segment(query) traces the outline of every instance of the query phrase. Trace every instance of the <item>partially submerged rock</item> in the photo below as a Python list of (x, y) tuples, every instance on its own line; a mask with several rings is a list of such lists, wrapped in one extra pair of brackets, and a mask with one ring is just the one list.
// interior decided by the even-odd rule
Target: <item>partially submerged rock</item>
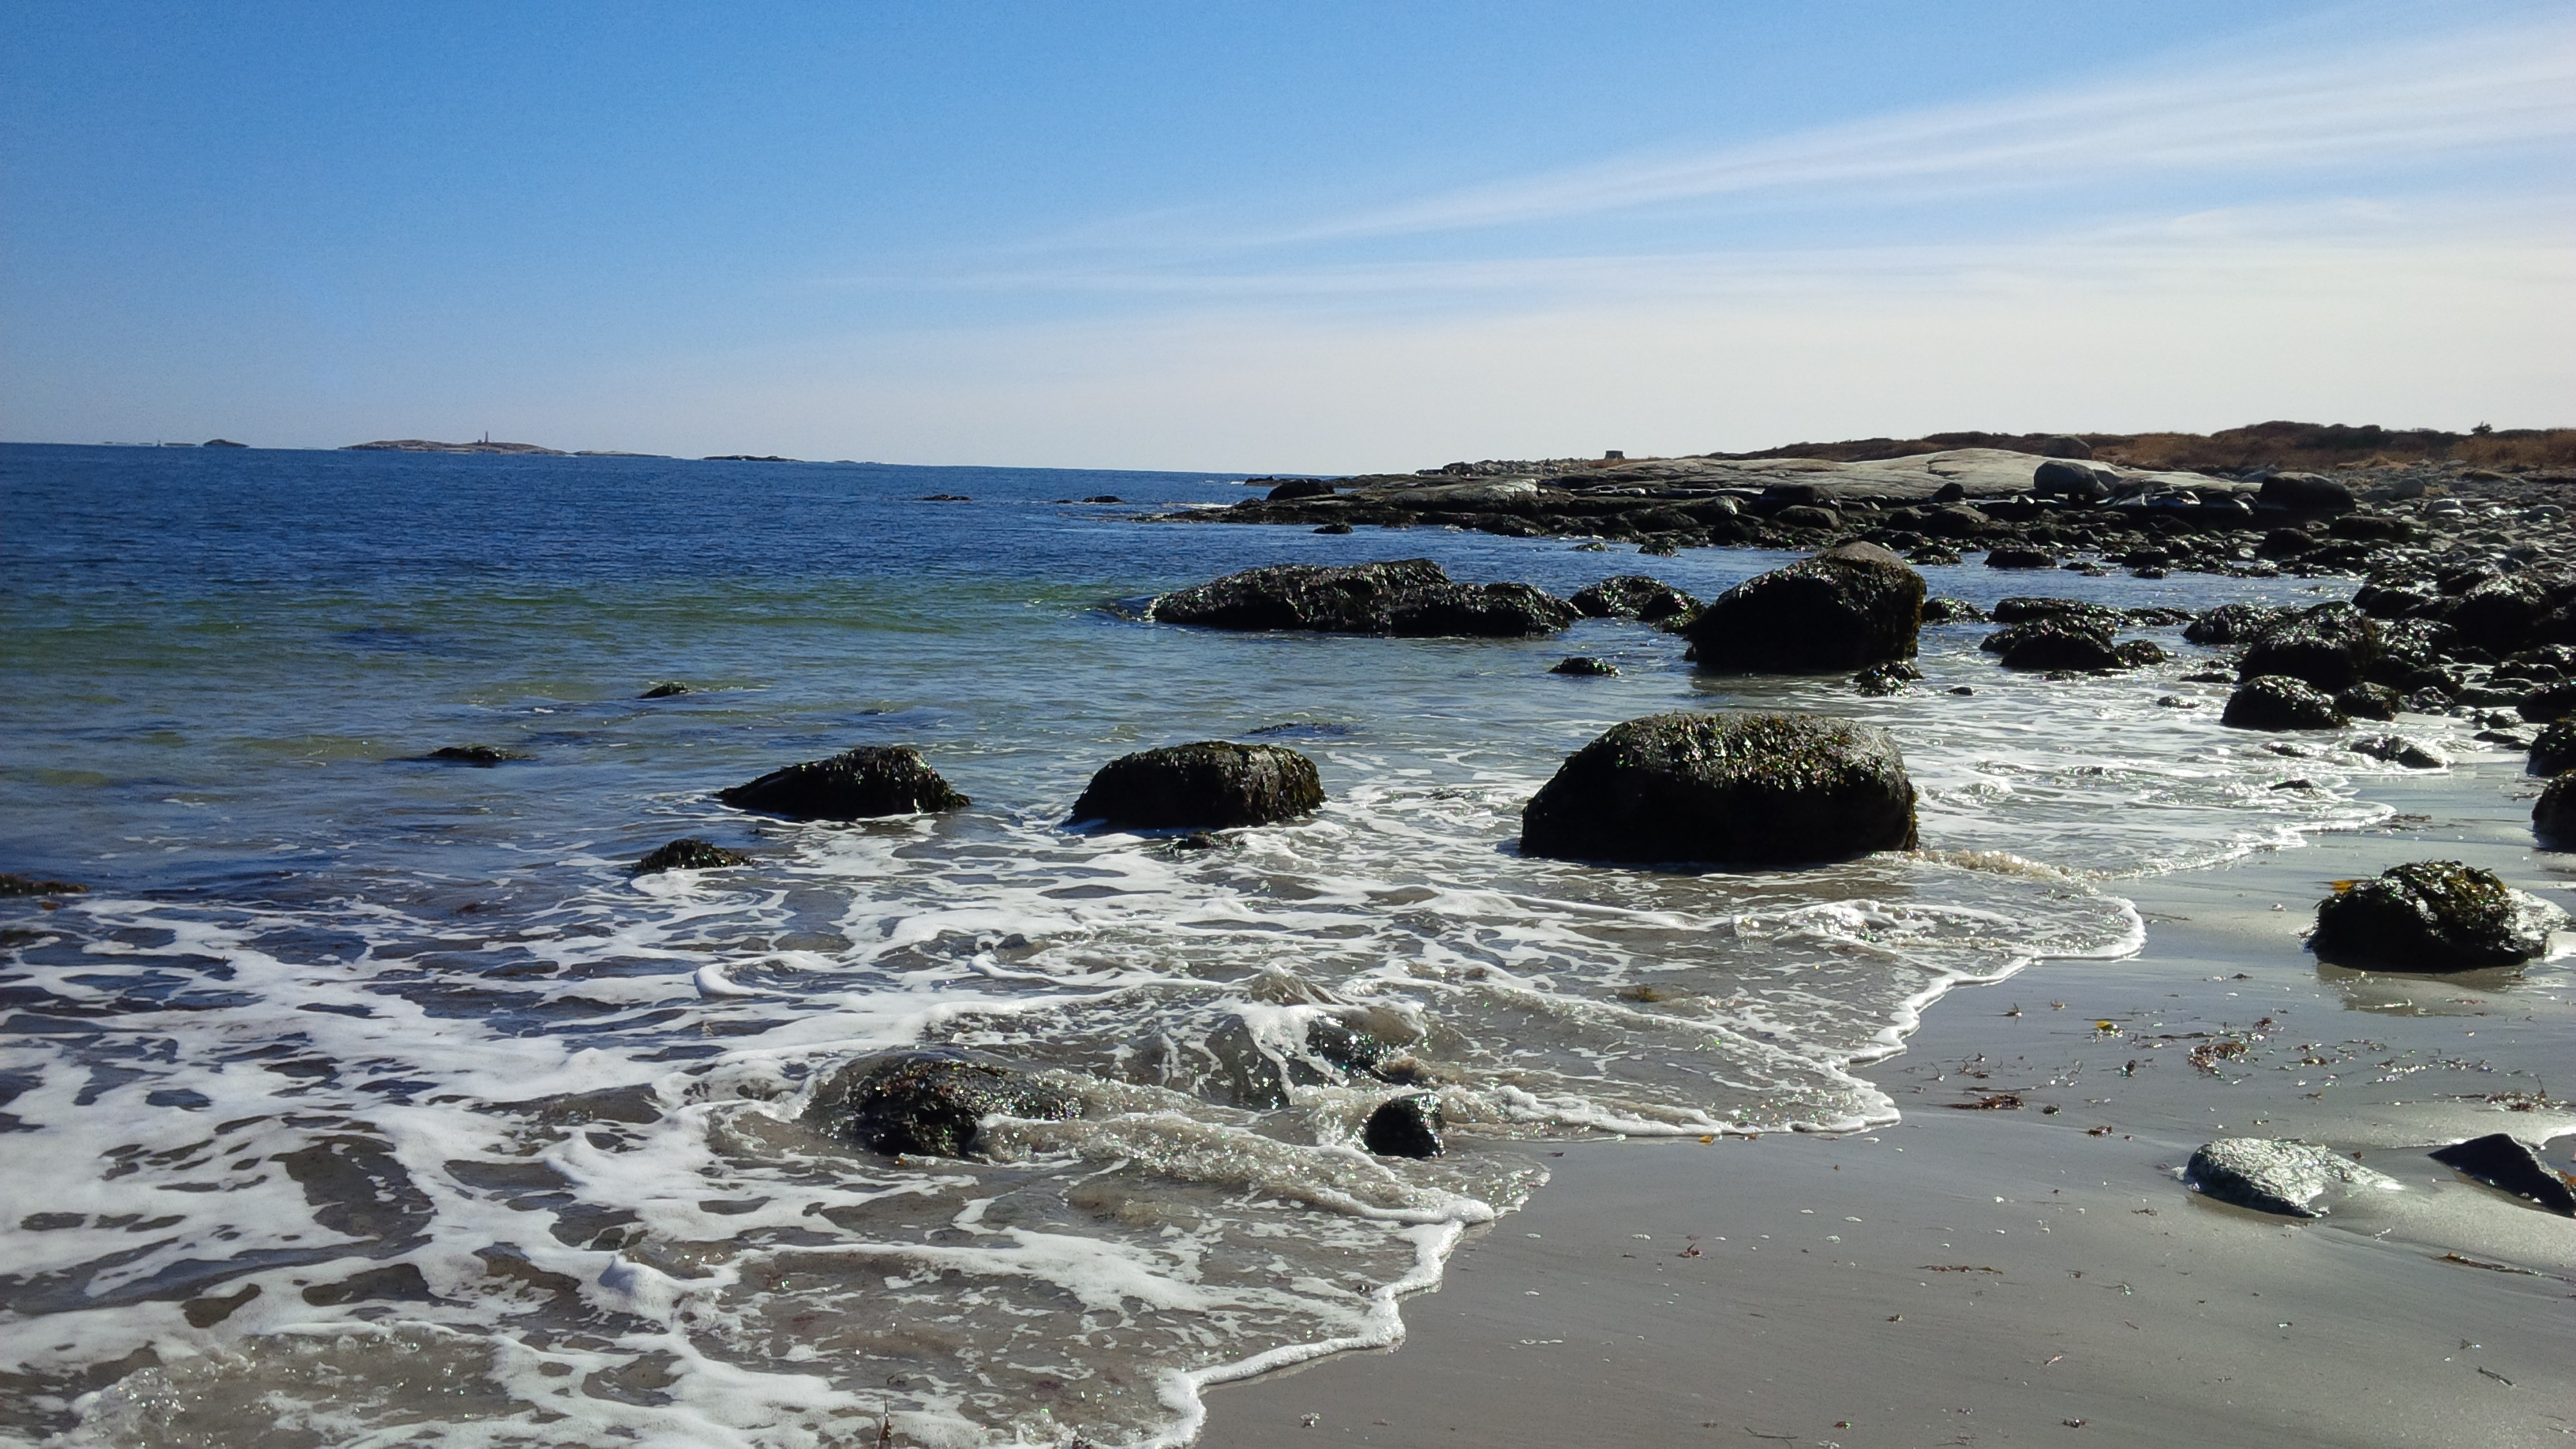
[(1407, 636), (1537, 637), (1562, 631), (1578, 616), (1574, 606), (1523, 583), (1471, 585), (1454, 582), (1430, 559), (1416, 559), (1348, 566), (1276, 565), (1244, 571), (1157, 597), (1148, 607), (1147, 616), (1164, 622), (1241, 631), (1302, 631)]
[(1895, 554), (1874, 545), (1851, 542), (1738, 584), (1705, 606), (1685, 631), (1693, 644), (1688, 656), (1704, 669), (1720, 672), (1842, 672), (1915, 655), (1925, 593), (1923, 578)]
[(951, 788), (911, 745), (858, 747), (828, 759), (793, 765), (716, 793), (717, 800), (737, 808), (799, 820), (847, 820), (960, 809), (971, 803), (967, 797)]
[(2550, 780), (2535, 804), (2532, 818), (2535, 834), (2544, 845), (2576, 846), (2576, 774), (2562, 774)]
[(2498, 1132), (2430, 1152), (2431, 1158), (2493, 1188), (2528, 1200), (2562, 1216), (2576, 1217), (2576, 1181), (2548, 1167), (2528, 1145), (2508, 1134)]
[(2446, 769), (2451, 762), (2448, 756), (2436, 747), (2407, 737), (2392, 734), (2356, 739), (2347, 746), (2352, 752), (2410, 769)]
[(669, 842), (646, 855), (632, 869), (632, 874), (641, 875), (674, 870), (706, 870), (750, 864), (749, 856), (694, 838), (681, 838)]
[(686, 695), (692, 692), (689, 686), (679, 681), (658, 682), (637, 697), (648, 700), (668, 698)]
[(2326, 691), (2338, 691), (2363, 681), (2380, 661), (2386, 649), (2376, 620), (2347, 604), (2331, 603), (2266, 620), (2255, 630), (2240, 668), (2240, 679), (2249, 680), (2265, 676), (2292, 676)]
[(1072, 821), (1098, 821), (1117, 829), (1214, 828), (1271, 824), (1295, 818), (1319, 807), (1325, 798), (1314, 762), (1303, 754), (1281, 746), (1207, 741), (1138, 752), (1117, 759), (1097, 772), (1071, 811)]
[(1582, 616), (1598, 618), (1631, 618), (1651, 622), (1685, 615), (1699, 607), (1698, 602), (1685, 592), (1644, 574), (1608, 577), (1575, 593), (1569, 602)]
[(1916, 845), (1915, 794), (1893, 739), (1882, 729), (1842, 720), (1799, 715), (1673, 713), (1624, 722), (1572, 755), (1523, 810), (1522, 852), (1531, 856), (1640, 863), (1689, 862), (1744, 866), (1807, 864)]
[(84, 894), (90, 889), (85, 885), (12, 873), (0, 873), (0, 897)]
[(1910, 661), (1893, 661), (1871, 667), (1855, 675), (1852, 682), (1860, 693), (1868, 695), (1890, 695), (1903, 692), (1909, 685), (1923, 678), (1921, 670)]
[(2310, 946), (2320, 958), (2340, 964), (2416, 972), (2448, 972), (2514, 964), (2540, 954), (2546, 946), (2552, 915), (2538, 903), (2509, 888), (2495, 873), (2449, 860), (2396, 865), (2373, 879), (2356, 882), (2319, 902)]
[(1987, 622), (1990, 616), (1986, 611), (1968, 601), (1946, 596), (1928, 598), (1921, 609), (1921, 623), (1925, 625)]
[(1379, 1105), (1366, 1120), (1360, 1136), (1366, 1149), (1375, 1155), (1421, 1159), (1440, 1155), (1445, 1148), (1440, 1134), (1444, 1124), (1439, 1098), (1425, 1092), (1393, 1098)]
[(2561, 720), (2547, 724), (2532, 741), (2526, 764), (2527, 773), (2553, 778), (2576, 766), (2576, 720)]
[(2330, 1210), (2317, 1201), (2331, 1189), (2343, 1186), (2395, 1187), (2393, 1180), (2326, 1148), (2290, 1140), (2231, 1138), (2206, 1143), (2194, 1153), (2184, 1171), (2185, 1185), (2213, 1199), (2265, 1213), (2304, 1218), (2322, 1217)]
[(1998, 654), (2003, 666), (2014, 669), (2104, 671), (2122, 668), (2109, 627), (2079, 616), (2048, 615), (2000, 629), (1981, 643), (1981, 649)]
[(2330, 696), (2303, 681), (2286, 675), (2265, 675), (2241, 684), (2229, 698), (2220, 722), (2231, 727), (2271, 731), (2333, 729), (2349, 722)]
[(1552, 674), (1575, 676), (1616, 676), (1620, 671), (1608, 662), (1592, 656), (1571, 656), (1552, 666), (1548, 672)]
[(803, 1120), (830, 1135), (877, 1152), (964, 1158), (978, 1150), (980, 1122), (992, 1115), (1054, 1120), (1079, 1116), (1079, 1104), (1069, 1092), (1006, 1067), (935, 1053), (910, 1053), (887, 1059), (849, 1064), (817, 1090)]
[(2203, 645), (2224, 645), (2248, 640), (2265, 625), (2286, 611), (2245, 602), (2221, 605), (2194, 618), (2184, 631), (2186, 642)]
[(487, 745), (476, 745), (442, 747), (431, 751), (425, 758), (434, 761), (488, 768), (507, 762), (522, 761), (534, 758), (528, 754)]

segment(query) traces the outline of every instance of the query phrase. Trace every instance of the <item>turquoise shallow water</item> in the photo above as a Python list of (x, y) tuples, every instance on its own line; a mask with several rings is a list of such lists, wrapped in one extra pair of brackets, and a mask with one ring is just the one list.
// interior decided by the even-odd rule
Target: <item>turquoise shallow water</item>
[[(2358, 814), (2347, 781), (2383, 767), (2327, 747), (2294, 762), (2219, 726), (2200, 650), (2148, 674), (2059, 684), (2005, 675), (1964, 626), (1925, 631), (1925, 687), (1873, 700), (1834, 680), (1697, 678), (1671, 635), (1600, 621), (1545, 642), (1230, 636), (1138, 623), (1122, 603), (1251, 564), (1433, 556), (1459, 577), (1573, 590), (1613, 572), (1650, 572), (1704, 597), (1783, 558), (1717, 550), (1664, 559), (1436, 530), (1350, 534), (1137, 522), (1144, 508), (1231, 500), (1247, 490), (1207, 475), (17, 446), (0, 448), (0, 658), (10, 682), (0, 774), (0, 868), (88, 881), (89, 896), (0, 903), (0, 1148), (0, 1434), (101, 1443), (865, 1444), (888, 1414), (901, 1443), (1117, 1443), (1186, 1434), (1206, 1375), (1395, 1334), (1399, 1293), (1435, 1278), (1451, 1237), (1532, 1191), (1528, 1135), (1857, 1126), (1894, 1110), (1845, 1066), (1894, 1048), (1919, 1007), (1953, 983), (2135, 944), (2119, 877), (2203, 862)], [(1670, 708), (1813, 708), (1888, 724), (1924, 791), (1925, 853), (1789, 875), (1613, 871), (1517, 857), (1518, 806), (1569, 752), (1615, 721)], [(1055, 1073), (1087, 1102), (1080, 1122), (1005, 1128), (992, 1163), (893, 1163), (832, 1146), (793, 1120), (818, 1075), (871, 1050), (952, 1042)], [(1332, 802), (1314, 818), (1202, 851), (1061, 827), (1089, 772), (1132, 748), (1262, 731), (1315, 755)], [(786, 763), (878, 741), (915, 743), (976, 805), (954, 816), (822, 828), (742, 817), (708, 793)], [(1308, 1072), (1278, 1107), (1243, 1100), (1245, 1063), (1276, 1071), (1325, 1014), (1402, 1039), (1439, 1075), (1454, 1151), (1433, 1163), (1386, 1163), (1355, 1150), (1354, 1126), (1388, 1090)], [(1931, 569), (1934, 590), (1979, 599), (2041, 591), (2193, 607), (2340, 585), (2017, 574)], [(751, 851), (750, 869), (632, 879), (623, 865), (684, 833)], [(425, 762), (429, 749), (480, 742), (531, 756), (490, 770)], [(1574, 651), (1617, 661), (1610, 680), (1545, 674)]]

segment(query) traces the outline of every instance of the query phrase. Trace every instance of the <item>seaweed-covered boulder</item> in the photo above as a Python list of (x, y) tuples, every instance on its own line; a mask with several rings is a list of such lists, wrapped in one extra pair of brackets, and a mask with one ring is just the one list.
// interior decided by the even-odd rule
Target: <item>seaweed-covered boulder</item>
[(2231, 694), (2220, 721), (2225, 725), (2239, 728), (2274, 731), (2338, 728), (2348, 722), (2331, 696), (2298, 679), (2284, 675), (2266, 675), (2244, 682)]
[(1736, 585), (1703, 608), (1685, 631), (1692, 644), (1689, 657), (1704, 669), (1720, 672), (1842, 672), (1915, 655), (1925, 590), (1923, 578), (1889, 550), (1865, 543), (1847, 543)]
[(1699, 605), (1689, 594), (1647, 575), (1625, 575), (1606, 578), (1575, 593), (1569, 602), (1582, 616), (1597, 618), (1631, 618), (1651, 622), (1687, 614)]
[(1798, 715), (1673, 713), (1624, 722), (1573, 754), (1524, 809), (1521, 848), (1525, 855), (1584, 860), (1764, 866), (1821, 862), (1916, 845), (1915, 792), (1894, 741), (1884, 730), (1843, 720)]
[(2558, 721), (2576, 713), (2576, 681), (2562, 681), (2545, 685), (2530, 692), (2517, 702), (2516, 711), (2527, 721), (2544, 724)]
[(1987, 611), (1965, 600), (1944, 596), (1928, 598), (1921, 609), (1921, 623), (1927, 625), (1988, 622), (1990, 616)]
[(2303, 1218), (2323, 1217), (2330, 1209), (2317, 1200), (2338, 1187), (2395, 1188), (2394, 1180), (2323, 1147), (2297, 1141), (2248, 1138), (2216, 1140), (2197, 1149), (2184, 1170), (2185, 1185), (2215, 1200), (2261, 1212)]
[(861, 746), (824, 760), (796, 764), (717, 792), (719, 802), (749, 811), (800, 820), (846, 820), (961, 809), (971, 802), (947, 783), (912, 746)]
[(2444, 1147), (2428, 1154), (2436, 1161), (2489, 1186), (2530, 1201), (2561, 1216), (2576, 1217), (2576, 1182), (2548, 1167), (2528, 1145), (2506, 1133), (2495, 1133)]
[(1593, 656), (1569, 656), (1550, 668), (1549, 673), (1559, 675), (1590, 677), (1616, 676), (1619, 672), (1615, 665)]
[(2552, 608), (2546, 591), (2534, 580), (2519, 575), (2502, 575), (2479, 580), (2440, 609), (2441, 616), (2465, 643), (2500, 654), (2512, 652), (2531, 641), (2538, 626)]
[(2128, 621), (2123, 611), (2104, 605), (2064, 598), (2045, 596), (2013, 596), (2000, 599), (1992, 610), (1992, 619), (1999, 624), (2012, 625), (2048, 618), (2072, 619), (2113, 630)]
[(2238, 673), (2243, 681), (2265, 676), (2295, 677), (2328, 692), (2345, 689), (2365, 679), (2384, 654), (2385, 647), (2378, 622), (2347, 604), (2331, 603), (2272, 618), (2254, 633)]
[(681, 838), (669, 842), (646, 855), (633, 868), (632, 873), (638, 875), (651, 874), (674, 870), (702, 870), (741, 866), (749, 863), (749, 857), (696, 838)]
[(2355, 882), (2319, 902), (2310, 946), (2321, 959), (2352, 966), (2371, 966), (2411, 972), (2446, 972), (2514, 964), (2543, 951), (2553, 918), (2551, 910), (2511, 889), (2495, 873), (2451, 860), (2403, 863), (2372, 879)]
[(2213, 646), (2243, 642), (2251, 638), (2264, 626), (2287, 611), (2248, 603), (2231, 603), (2216, 607), (2194, 618), (2184, 631), (2186, 641), (2194, 644)]
[(1997, 631), (1982, 642), (1980, 648), (1998, 654), (2004, 667), (2016, 669), (2103, 671), (2121, 667), (2110, 628), (2076, 614), (2044, 616)]
[(1142, 751), (1116, 759), (1096, 773), (1072, 810), (1072, 821), (1098, 821), (1116, 829), (1212, 828), (1271, 824), (1295, 818), (1320, 807), (1325, 798), (1313, 760), (1283, 746), (1207, 741)]
[(1901, 693), (1911, 684), (1923, 678), (1921, 670), (1909, 661), (1894, 661), (1874, 666), (1855, 675), (1852, 682), (1861, 694), (1880, 696)]
[(2355, 753), (2410, 769), (2446, 769), (2452, 763), (2446, 753), (2431, 745), (2402, 736), (2392, 734), (2356, 739), (2346, 747)]
[(2335, 707), (2350, 718), (2383, 721), (2394, 720), (2403, 705), (2403, 698), (2395, 689), (2383, 684), (2361, 682), (2335, 694)]
[(881, 1153), (965, 1157), (977, 1151), (982, 1120), (993, 1115), (1052, 1120), (1079, 1116), (1079, 1103), (1070, 1092), (1005, 1067), (926, 1051), (846, 1066), (817, 1090), (802, 1120), (829, 1135)]
[(2576, 773), (2566, 773), (2551, 779), (2534, 805), (2533, 818), (2535, 834), (2543, 844), (2555, 846), (2576, 846)]
[(89, 888), (82, 884), (29, 876), (15, 873), (0, 873), (0, 897), (86, 894)]
[(2526, 766), (2527, 772), (2536, 776), (2554, 777), (2576, 768), (2576, 719), (2558, 719), (2544, 727), (2530, 745)]
[(1579, 616), (1572, 605), (1525, 584), (1469, 585), (1455, 582), (1431, 559), (1415, 559), (1348, 566), (1278, 565), (1252, 569), (1159, 596), (1148, 606), (1148, 616), (1164, 622), (1239, 631), (1298, 631), (1406, 636), (1538, 637), (1559, 632)]
[(1439, 1099), (1425, 1092), (1393, 1098), (1379, 1105), (1367, 1118), (1361, 1130), (1361, 1142), (1375, 1155), (1421, 1159), (1439, 1155), (1445, 1148), (1440, 1134), (1444, 1124)]

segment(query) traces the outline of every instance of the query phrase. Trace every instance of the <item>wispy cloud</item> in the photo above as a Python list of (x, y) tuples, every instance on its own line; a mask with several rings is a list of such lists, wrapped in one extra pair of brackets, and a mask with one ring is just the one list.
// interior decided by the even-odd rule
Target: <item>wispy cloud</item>
[(1305, 242), (1518, 225), (1757, 193), (1846, 191), (1915, 182), (1991, 187), (2033, 186), (2161, 172), (2391, 166), (2464, 151), (2551, 142), (2576, 136), (2576, 11), (2542, 21), (2335, 49), (2269, 50), (2258, 56), (1974, 104), (1923, 110), (1691, 154), (1626, 158), (1437, 194), (1283, 230), (1268, 241)]

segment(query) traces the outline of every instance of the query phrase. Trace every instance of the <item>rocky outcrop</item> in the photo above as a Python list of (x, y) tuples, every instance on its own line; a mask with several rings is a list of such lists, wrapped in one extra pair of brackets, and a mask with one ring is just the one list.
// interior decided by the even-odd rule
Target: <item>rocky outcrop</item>
[(937, 1053), (908, 1053), (894, 1058), (849, 1064), (818, 1089), (802, 1118), (809, 1126), (875, 1152), (965, 1158), (978, 1150), (981, 1121), (995, 1115), (1046, 1120), (1068, 1119), (1080, 1115), (1078, 1101), (1066, 1090), (1005, 1067)]
[(2576, 1217), (2576, 1181), (2548, 1167), (2528, 1145), (2508, 1134), (2496, 1133), (2465, 1141), (2428, 1153), (2433, 1159), (2481, 1183), (2529, 1201), (2560, 1216)]
[(1318, 808), (1325, 799), (1314, 762), (1299, 752), (1279, 746), (1207, 741), (1138, 752), (1117, 759), (1097, 772), (1071, 811), (1074, 822), (1097, 821), (1113, 829), (1213, 828), (1264, 825), (1296, 818)]
[(641, 875), (676, 870), (704, 870), (741, 866), (749, 863), (749, 857), (697, 838), (674, 839), (646, 855), (632, 869), (632, 874)]
[(2231, 1138), (2208, 1143), (2196, 1150), (2183, 1172), (2187, 1186), (2215, 1200), (2261, 1212), (2303, 1218), (2326, 1216), (2329, 1208), (2319, 1200), (2331, 1190), (2349, 1187), (2394, 1188), (2395, 1181), (2326, 1148), (2290, 1140)]
[(2495, 873), (2448, 860), (2401, 864), (2373, 879), (2356, 882), (2319, 902), (2310, 946), (2321, 959), (2344, 965), (2414, 972), (2450, 972), (2513, 964), (2542, 953), (2552, 920), (2548, 909), (2508, 887)]
[(1680, 714), (1651, 716), (1616, 726), (1569, 759), (1523, 810), (1522, 853), (1533, 856), (1640, 863), (1685, 862), (1740, 866), (1798, 865), (1915, 846), (1915, 794), (1893, 739), (1884, 730), (1841, 720), (1794, 714)]
[(1159, 596), (1148, 607), (1148, 616), (1164, 622), (1241, 631), (1299, 631), (1407, 636), (1539, 637), (1563, 630), (1578, 616), (1574, 606), (1523, 583), (1471, 585), (1454, 582), (1430, 559), (1416, 559), (1349, 566), (1277, 565), (1253, 569)]
[(1269, 490), (1265, 496), (1267, 501), (1280, 502), (1327, 496), (1336, 491), (1333, 485), (1320, 479), (1292, 479), (1281, 482)]
[(2336, 705), (2333, 697), (2298, 679), (2283, 675), (2265, 675), (2242, 684), (2231, 694), (2222, 716), (2222, 724), (2231, 727), (2271, 731), (2333, 729), (2349, 722)]
[(1569, 602), (1582, 616), (1595, 618), (1618, 617), (1654, 622), (1686, 615), (1700, 606), (1689, 594), (1646, 575), (1627, 575), (1606, 578), (1575, 593)]
[(911, 745), (858, 747), (828, 759), (793, 765), (716, 793), (717, 800), (740, 809), (798, 820), (848, 820), (961, 809), (971, 801), (950, 786)]
[(1704, 607), (1685, 631), (1692, 644), (1688, 658), (1712, 672), (1844, 672), (1915, 655), (1925, 590), (1923, 578), (1893, 553), (1872, 544), (1845, 544), (1734, 586)]

